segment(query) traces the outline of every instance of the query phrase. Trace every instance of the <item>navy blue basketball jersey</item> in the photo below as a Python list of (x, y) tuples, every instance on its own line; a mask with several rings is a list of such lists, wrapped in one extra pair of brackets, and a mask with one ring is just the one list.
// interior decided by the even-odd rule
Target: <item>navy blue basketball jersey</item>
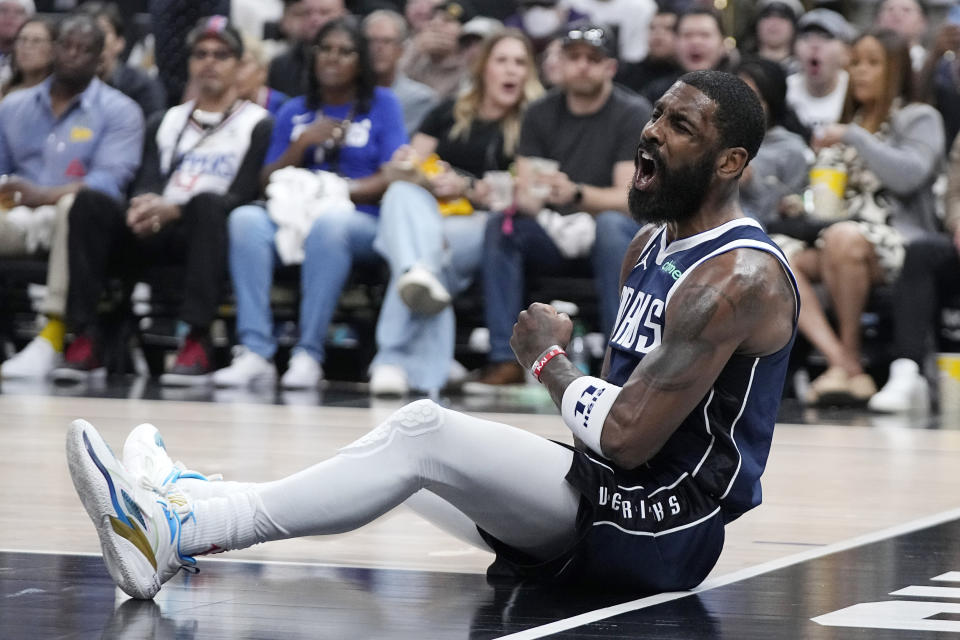
[[(793, 338), (777, 353), (761, 357), (732, 356), (710, 390), (647, 465), (666, 486), (690, 476), (702, 490), (719, 501), (727, 523), (761, 502), (760, 478), (766, 463), (793, 342)], [(706, 232), (669, 242), (665, 226), (654, 231), (623, 286), (617, 320), (609, 341), (611, 355), (608, 381), (622, 387), (643, 357), (661, 344), (667, 308), (675, 291), (697, 267), (713, 257), (735, 249), (748, 248), (768, 252), (779, 260), (791, 280), (799, 309), (799, 296), (793, 275), (784, 254), (752, 218), (738, 218)]]

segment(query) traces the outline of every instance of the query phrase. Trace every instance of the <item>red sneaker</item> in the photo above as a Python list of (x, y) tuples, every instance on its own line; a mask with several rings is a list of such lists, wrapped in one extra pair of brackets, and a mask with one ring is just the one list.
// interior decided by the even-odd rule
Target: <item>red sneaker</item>
[(204, 385), (210, 383), (210, 375), (213, 369), (211, 365), (210, 345), (208, 339), (198, 337), (190, 334), (186, 338), (177, 355), (174, 365), (160, 377), (161, 384), (167, 386), (187, 386)]
[(101, 358), (99, 345), (90, 337), (82, 334), (75, 337), (65, 352), (63, 364), (51, 372), (51, 378), (56, 381), (84, 381), (92, 377), (103, 377), (107, 374)]

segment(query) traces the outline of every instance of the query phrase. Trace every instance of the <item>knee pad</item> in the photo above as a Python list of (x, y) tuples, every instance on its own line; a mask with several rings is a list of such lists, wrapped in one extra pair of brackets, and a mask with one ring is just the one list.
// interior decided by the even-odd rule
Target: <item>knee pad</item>
[(357, 440), (339, 450), (340, 454), (351, 455), (369, 455), (390, 445), (398, 436), (408, 438), (418, 437), (439, 430), (444, 422), (442, 408), (430, 399), (422, 399), (406, 405), (398, 410), (379, 426)]

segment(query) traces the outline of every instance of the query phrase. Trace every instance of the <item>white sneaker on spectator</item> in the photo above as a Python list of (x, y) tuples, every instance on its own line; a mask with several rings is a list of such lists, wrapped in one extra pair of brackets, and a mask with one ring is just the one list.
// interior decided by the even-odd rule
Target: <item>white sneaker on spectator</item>
[(415, 313), (426, 315), (433, 315), (439, 313), (451, 303), (451, 295), (434, 274), (422, 266), (415, 265), (397, 279), (398, 293), (405, 304)]
[(323, 378), (323, 371), (321, 365), (305, 351), (296, 350), (290, 359), (288, 367), (281, 379), (281, 387), (285, 389), (315, 389)]
[(234, 349), (234, 355), (230, 365), (216, 371), (212, 374), (212, 382), (219, 387), (244, 387), (256, 384), (273, 384), (276, 379), (276, 369), (273, 363), (243, 346), (239, 346)]
[(924, 412), (928, 410), (930, 405), (930, 392), (928, 382), (921, 374), (918, 364), (911, 359), (901, 358), (892, 362), (890, 366), (890, 376), (883, 388), (871, 397), (868, 402), (868, 408), (874, 411), (886, 413), (915, 412)]
[(63, 358), (61, 353), (56, 352), (53, 346), (47, 339), (37, 336), (26, 347), (12, 357), (0, 364), (0, 377), (5, 379), (22, 378), (44, 378), (61, 363)]
[(451, 360), (448, 374), (447, 385), (460, 385), (467, 379), (470, 373), (460, 362), (455, 359)]
[(371, 372), (369, 389), (372, 395), (379, 396), (403, 396), (408, 393), (409, 387), (405, 370), (398, 365), (382, 364), (374, 367)]

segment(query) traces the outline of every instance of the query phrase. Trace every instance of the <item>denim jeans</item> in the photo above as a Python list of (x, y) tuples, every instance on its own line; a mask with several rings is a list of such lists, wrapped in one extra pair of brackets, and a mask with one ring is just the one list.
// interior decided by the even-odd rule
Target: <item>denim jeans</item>
[[(328, 327), (354, 259), (371, 262), (378, 259), (373, 249), (373, 241), (377, 227), (377, 219), (365, 213), (352, 211), (327, 213), (315, 221), (304, 243), (305, 257), (301, 270), (300, 336), (295, 349), (304, 351), (322, 364), (325, 355), (324, 344)], [(263, 206), (248, 205), (234, 209), (229, 218), (229, 266), (237, 303), (237, 332), (240, 343), (264, 358), (272, 358), (276, 350), (270, 302), (270, 294), (274, 268), (278, 260), (274, 239), (277, 227)]]
[[(541, 273), (564, 273), (577, 264), (561, 254), (553, 241), (533, 217), (515, 216), (513, 223), (513, 232), (508, 235), (502, 232), (503, 214), (497, 214), (490, 217), (486, 227), (483, 254), (483, 269), (486, 323), (490, 331), (491, 349), (489, 356), (490, 362), (514, 361), (514, 356), (509, 342), (517, 317), (524, 307), (527, 269), (533, 269)], [(609, 336), (619, 307), (619, 276), (624, 255), (630, 242), (640, 227), (632, 218), (620, 212), (606, 211), (596, 215), (596, 240), (589, 254), (599, 303), (601, 329)]]
[(374, 246), (387, 261), (391, 271), (391, 280), (379, 315), (376, 333), (378, 351), (372, 366), (387, 364), (403, 367), (411, 388), (427, 391), (440, 390), (445, 384), (454, 355), (455, 337), (455, 318), (453, 308), (448, 307), (436, 315), (416, 315), (401, 301), (395, 285), (397, 278), (414, 265), (421, 265), (437, 276), (452, 296), (466, 289), (472, 282), (477, 272), (482, 254), (483, 231), (487, 214), (478, 212), (468, 216), (440, 216), (436, 199), (425, 188), (406, 182), (396, 182), (389, 187), (381, 202), (379, 227)]

